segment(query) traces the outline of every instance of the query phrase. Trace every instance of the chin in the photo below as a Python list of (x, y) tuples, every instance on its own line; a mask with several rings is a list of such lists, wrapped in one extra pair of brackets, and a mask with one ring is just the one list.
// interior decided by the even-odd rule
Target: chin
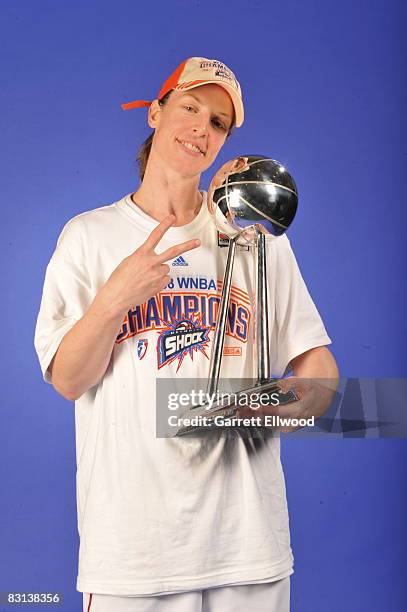
[(198, 160), (194, 163), (188, 163), (183, 160), (176, 163), (171, 164), (172, 169), (179, 174), (185, 178), (193, 178), (203, 173), (209, 166), (203, 163), (204, 160)]

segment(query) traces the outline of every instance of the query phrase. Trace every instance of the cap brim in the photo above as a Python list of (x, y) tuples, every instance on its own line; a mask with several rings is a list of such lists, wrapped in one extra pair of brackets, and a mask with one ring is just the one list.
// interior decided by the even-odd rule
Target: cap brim
[(187, 91), (201, 86), (207, 84), (215, 84), (220, 86), (225, 89), (230, 96), (234, 107), (235, 113), (235, 121), (236, 127), (240, 127), (244, 121), (244, 109), (242, 101), (240, 97), (232, 86), (219, 80), (203, 80), (197, 83), (196, 81), (192, 86), (186, 87), (182, 86), (176, 89), (180, 91)]

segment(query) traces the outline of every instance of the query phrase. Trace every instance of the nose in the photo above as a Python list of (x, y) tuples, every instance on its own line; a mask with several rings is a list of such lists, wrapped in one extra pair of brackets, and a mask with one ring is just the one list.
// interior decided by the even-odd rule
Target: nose
[(195, 123), (193, 127), (194, 132), (197, 136), (206, 135), (208, 131), (208, 124), (206, 118), (202, 117), (198, 118), (197, 118)]
[(198, 136), (206, 135), (207, 131), (206, 125), (201, 125), (203, 126), (196, 126), (193, 128), (193, 132)]

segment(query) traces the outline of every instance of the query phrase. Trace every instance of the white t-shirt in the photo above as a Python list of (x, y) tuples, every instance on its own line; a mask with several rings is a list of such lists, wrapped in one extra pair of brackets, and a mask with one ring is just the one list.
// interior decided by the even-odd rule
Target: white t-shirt
[[(100, 382), (75, 401), (78, 527), (80, 542), (77, 591), (117, 595), (147, 595), (208, 588), (223, 585), (277, 580), (293, 573), (284, 478), (280, 461), (280, 437), (271, 435), (255, 445), (238, 436), (225, 436), (218, 432), (208, 438), (160, 438), (156, 436), (156, 378), (207, 378), (210, 351), (228, 249), (219, 247), (217, 233), (207, 210), (206, 193), (198, 216), (186, 226), (169, 228), (155, 252), (192, 238), (200, 238), (201, 246), (170, 262), (172, 281), (168, 287), (141, 306), (131, 305), (118, 334), (108, 369)], [(84, 314), (98, 291), (121, 261), (145, 241), (157, 222), (141, 211), (127, 195), (116, 203), (77, 215), (65, 225), (47, 269), (35, 336), (35, 344), (45, 381), (50, 382), (48, 367), (63, 337)], [(331, 343), (300, 273), (287, 236), (268, 241), (267, 261), (269, 282), (271, 368), (273, 375), (282, 377), (291, 359), (311, 348)], [(255, 377), (253, 350), (253, 254), (242, 248), (237, 248), (221, 376), (237, 379)], [(190, 346), (166, 341), (167, 337), (185, 334), (185, 319), (189, 328), (198, 330)]]

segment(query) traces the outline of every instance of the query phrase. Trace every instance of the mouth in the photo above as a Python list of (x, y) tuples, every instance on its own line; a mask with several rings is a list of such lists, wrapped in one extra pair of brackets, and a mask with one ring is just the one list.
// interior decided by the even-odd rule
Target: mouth
[(176, 140), (182, 147), (188, 151), (197, 155), (198, 156), (203, 155), (204, 157), (205, 153), (199, 146), (187, 141), (176, 138)]

